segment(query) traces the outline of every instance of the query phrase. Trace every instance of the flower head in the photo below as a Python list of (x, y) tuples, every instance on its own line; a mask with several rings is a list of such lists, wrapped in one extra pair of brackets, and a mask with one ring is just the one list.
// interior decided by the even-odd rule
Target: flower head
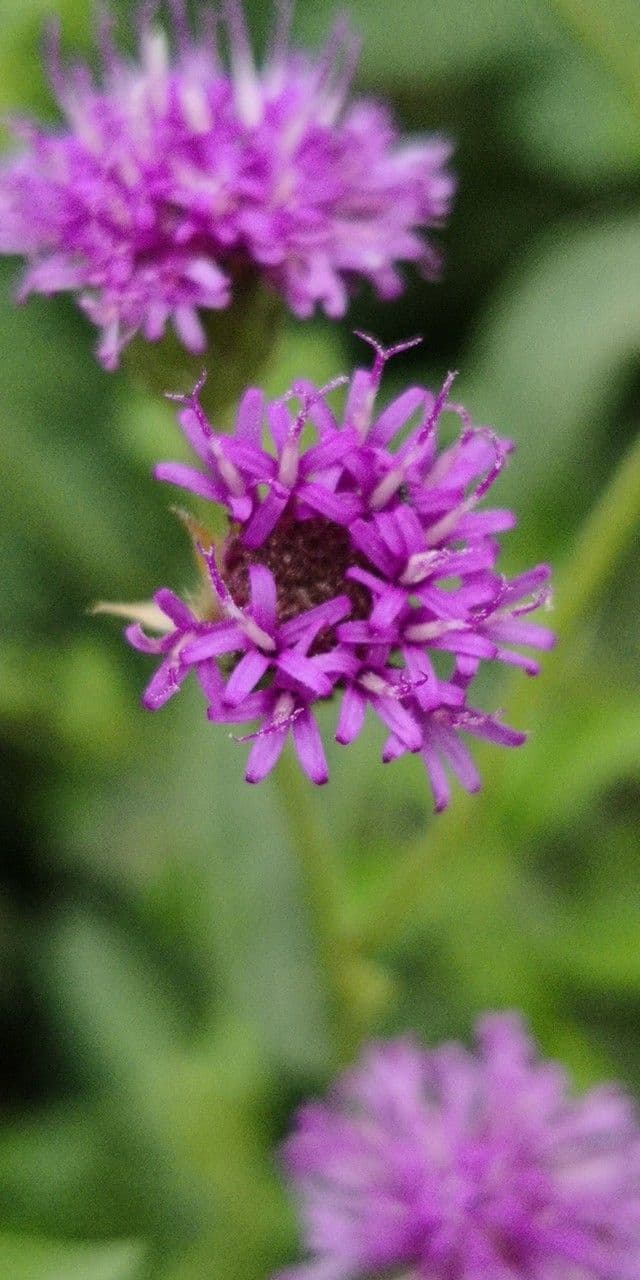
[(480, 1020), (474, 1053), (455, 1043), (430, 1051), (412, 1040), (375, 1044), (365, 1050), (359, 1064), (337, 1081), (327, 1101), (303, 1105), (284, 1151), (285, 1168), (301, 1204), (305, 1241), (312, 1259), (287, 1272), (287, 1280), (363, 1280), (391, 1276), (411, 1280), (635, 1280), (640, 1273), (640, 1126), (629, 1101), (614, 1088), (597, 1088), (580, 1098), (572, 1096), (560, 1065), (539, 1061), (519, 1017), (493, 1014)]
[[(248, 275), (257, 273), (275, 288), (298, 317), (310, 316), (318, 305), (334, 318), (345, 314), (350, 286), (363, 277), (385, 298), (393, 298), (403, 289), (398, 264), (411, 261), (433, 274), (438, 255), (420, 232), (444, 222), (453, 194), (453, 181), (446, 169), (450, 144), (435, 136), (403, 142), (385, 105), (348, 97), (357, 58), (357, 42), (343, 21), (338, 21), (322, 52), (315, 57), (289, 47), (289, 0), (279, 0), (272, 44), (261, 69), (255, 65), (239, 0), (225, 0), (221, 19), (204, 9), (199, 34), (191, 34), (181, 0), (173, 0), (175, 47), (171, 53), (165, 34), (152, 23), (148, 5), (140, 8), (139, 60), (130, 62), (113, 44), (108, 23), (102, 29), (103, 72), (97, 83), (85, 65), (63, 68), (55, 47), (50, 60), (53, 88), (66, 121), (55, 130), (19, 122), (15, 127), (20, 150), (0, 168), (0, 252), (24, 255), (30, 260), (21, 294), (72, 291), (100, 331), (99, 356), (106, 368), (115, 368), (122, 349), (138, 331), (149, 341), (159, 340), (170, 320), (182, 344), (192, 353), (207, 346), (201, 313), (227, 307)], [(229, 48), (226, 62), (220, 55), (219, 27)]]
[[(163, 659), (142, 700), (152, 710), (165, 703), (193, 667), (207, 698), (209, 719), (226, 724), (256, 723), (240, 740), (251, 743), (246, 779), (257, 783), (272, 769), (290, 732), (303, 770), (316, 784), (327, 780), (327, 767), (313, 706), (334, 696), (339, 704), (335, 738), (345, 745), (357, 738), (369, 707), (389, 731), (382, 758), (387, 762), (407, 752), (421, 753), (440, 810), (450, 799), (445, 765), (470, 792), (481, 784), (462, 734), (516, 746), (526, 737), (469, 703), (470, 686), (482, 661), (516, 664), (533, 676), (539, 667), (519, 646), (547, 649), (554, 642), (551, 631), (527, 619), (545, 600), (549, 569), (543, 565), (508, 581), (495, 570), (499, 547), (496, 535), (514, 524), (513, 514), (503, 509), (478, 509), (512, 447), (485, 428), (473, 426), (463, 408), (450, 402), (451, 374), (438, 395), (412, 385), (380, 412), (376, 402), (385, 363), (402, 345), (387, 352), (374, 343), (373, 368), (356, 370), (349, 382), (342, 422), (334, 416), (327, 397), (344, 378), (320, 389), (302, 379), (280, 399), (266, 404), (260, 390), (248, 389), (241, 400), (233, 434), (216, 434), (201, 409), (198, 390), (181, 399), (180, 426), (202, 466), (162, 462), (155, 475), (226, 509), (230, 531), (219, 547), (200, 531), (195, 540), (206, 586), (189, 608), (165, 589), (155, 597), (159, 636), (151, 639), (137, 623), (126, 631), (130, 643)], [(441, 449), (437, 441), (443, 418), (450, 418), (461, 428), (453, 443)], [(262, 436), (265, 423), (273, 445), (266, 447)]]

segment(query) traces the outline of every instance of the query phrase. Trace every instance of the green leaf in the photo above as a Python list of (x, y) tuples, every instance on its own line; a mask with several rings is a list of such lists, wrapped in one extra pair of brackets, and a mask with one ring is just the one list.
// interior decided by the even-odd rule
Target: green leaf
[[(309, 1070), (321, 1070), (326, 1062), (327, 1045), (314, 943), (299, 897), (297, 865), (273, 786), (250, 788), (243, 781), (243, 747), (231, 741), (223, 729), (205, 721), (200, 693), (192, 681), (158, 717), (141, 712), (132, 696), (130, 715), (140, 733), (140, 759), (128, 762), (125, 776), (119, 770), (98, 784), (93, 778), (79, 796), (76, 776), (52, 798), (52, 821), (64, 828), (68, 861), (87, 864), (129, 886), (137, 911), (148, 915), (155, 930), (163, 916), (171, 926), (175, 944), (184, 920), (183, 944), (193, 957), (213, 1015), (215, 1005), (236, 1009), (240, 1021), (259, 1027), (263, 1042), (275, 1059)], [(93, 1005), (79, 955), (73, 961), (78, 980), (62, 975), (61, 993), (82, 999), (83, 1009), (92, 1016)], [(110, 979), (111, 965), (100, 961), (98, 948), (91, 963), (101, 990)], [(110, 1002), (105, 988), (103, 1001), (94, 1008), (108, 1013)], [(114, 809), (113, 788), (117, 786), (120, 802)], [(109, 1047), (109, 1028), (105, 1022), (104, 1045)], [(183, 906), (175, 897), (176, 883), (183, 898)], [(96, 926), (95, 947), (103, 927)], [(77, 939), (68, 958), (75, 956)], [(140, 682), (146, 674), (141, 663)]]
[(37, 547), (36, 570), (42, 559), (58, 556), (73, 559), (76, 573), (95, 583), (103, 576), (121, 588), (126, 571), (133, 578), (137, 561), (127, 535), (127, 505), (122, 492), (122, 480), (112, 458), (105, 458), (104, 431), (112, 387), (90, 356), (88, 330), (84, 345), (68, 300), (37, 299), (18, 309), (11, 300), (11, 274), (4, 262), (0, 269), (0, 349), (12, 355), (0, 363), (0, 464), (4, 477), (4, 493), (18, 542), (32, 541)]
[(0, 1234), (0, 1273), (13, 1280), (137, 1280), (141, 1277), (145, 1250), (141, 1244), (124, 1242), (119, 1243), (80, 1245)]
[(625, 179), (640, 164), (640, 125), (627, 101), (605, 69), (583, 56), (579, 50), (568, 52), (545, 67), (540, 78), (526, 84), (511, 107), (506, 128), (513, 134), (515, 143), (538, 172), (592, 187), (595, 182), (605, 183)]
[[(363, 37), (361, 73), (368, 83), (377, 85), (416, 79), (422, 85), (432, 79), (447, 80), (456, 75), (471, 75), (486, 70), (488, 64), (531, 55), (532, 47), (540, 55), (557, 37), (557, 30), (542, 6), (529, 0), (457, 0), (454, 10), (449, 0), (429, 0), (428, 6), (421, 0), (404, 0), (392, 16), (385, 4), (372, 4), (370, 0), (351, 0), (348, 13), (354, 27)], [(298, 25), (303, 37), (313, 43), (322, 43), (327, 37), (327, 9), (307, 0), (300, 8)]]
[[(590, 661), (576, 654), (572, 670), (562, 665), (563, 680), (554, 681), (553, 665), (556, 654), (549, 658), (547, 671), (540, 677), (537, 702), (533, 702), (525, 726), (531, 737), (522, 751), (514, 754), (509, 766), (509, 795), (505, 799), (512, 820), (518, 829), (570, 830), (589, 806), (619, 780), (635, 777), (638, 756), (640, 703), (631, 686), (627, 689), (622, 681), (612, 685), (593, 654)], [(535, 777), (536, 803), (533, 807), (526, 802), (533, 782)]]
[(640, 332), (640, 221), (635, 214), (594, 226), (580, 222), (560, 224), (542, 238), (503, 282), (478, 325), (471, 372), (460, 380), (460, 399), (473, 409), (474, 417), (515, 440), (518, 452), (495, 492), (502, 504), (517, 496), (521, 519), (534, 521), (539, 555), (552, 546), (567, 523), (574, 523), (587, 508), (600, 479), (592, 457), (625, 380), (631, 361), (636, 359)]
[(16, 1112), (0, 1129), (0, 1196), (5, 1229), (37, 1236), (60, 1235), (93, 1239), (152, 1235), (167, 1216), (166, 1205), (158, 1205), (158, 1196), (152, 1197), (132, 1147), (131, 1133), (121, 1121), (122, 1103), (116, 1111), (101, 1099), (71, 1104), (67, 1103), (25, 1113)]
[(69, 637), (64, 648), (58, 644), (0, 643), (0, 714), (15, 740), (33, 742), (34, 733), (44, 742), (50, 737), (56, 744), (56, 752), (63, 751), (71, 759), (84, 758), (94, 770), (97, 763), (121, 759), (133, 734), (133, 725), (128, 723), (127, 715), (129, 704), (120, 669), (113, 654), (95, 637)]
[[(2, 19), (2, 40), (0, 44), (0, 107), (2, 111), (28, 111), (53, 113), (54, 109), (51, 93), (46, 82), (46, 69), (40, 56), (46, 24), (51, 20), (52, 9), (47, 0), (30, 0), (26, 4), (19, 0), (3, 0)], [(87, 44), (91, 20), (91, 9), (72, 0), (57, 0), (56, 11), (64, 32), (65, 45), (67, 40), (77, 48)]]
[(579, 916), (559, 913), (557, 923), (560, 932), (554, 942), (550, 939), (549, 967), (569, 977), (573, 985), (580, 990), (593, 990), (613, 995), (620, 992), (636, 999), (640, 983), (640, 954), (637, 943), (640, 930), (640, 908), (636, 897), (629, 892), (628, 884), (619, 883), (608, 893), (604, 892), (592, 906), (583, 909)]
[(53, 928), (49, 956), (55, 992), (59, 1001), (59, 1011), (71, 1025), (103, 1072), (112, 1074), (140, 1100), (151, 1097), (155, 1083), (165, 1073), (167, 1057), (179, 1050), (184, 1038), (184, 1031), (175, 999), (163, 974), (150, 970), (142, 950), (115, 927), (80, 909), (72, 909), (60, 915)]

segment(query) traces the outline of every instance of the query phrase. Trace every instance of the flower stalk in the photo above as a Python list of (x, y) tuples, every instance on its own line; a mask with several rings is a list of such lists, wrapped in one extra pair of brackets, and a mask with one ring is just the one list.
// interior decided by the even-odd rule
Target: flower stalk
[(357, 1049), (365, 1030), (366, 1012), (358, 1008), (354, 984), (350, 979), (355, 957), (344, 928), (343, 907), (345, 899), (344, 876), (326, 825), (321, 822), (317, 804), (298, 768), (292, 750), (284, 752), (274, 773), (274, 780), (289, 826), (292, 847), (299, 866), (303, 893), (309, 914), (327, 994), (327, 1012), (335, 1062), (347, 1063)]
[[(275, 290), (255, 273), (237, 285), (230, 306), (224, 311), (205, 311), (200, 319), (205, 337), (207, 377), (200, 387), (200, 401), (209, 418), (219, 426), (229, 426), (233, 408), (247, 384), (262, 382), (277, 353), (286, 313), (281, 299)], [(188, 392), (201, 379), (204, 356), (189, 352), (172, 331), (168, 330), (159, 342), (151, 343), (138, 335), (124, 352), (123, 362), (130, 374), (154, 399), (169, 392)]]

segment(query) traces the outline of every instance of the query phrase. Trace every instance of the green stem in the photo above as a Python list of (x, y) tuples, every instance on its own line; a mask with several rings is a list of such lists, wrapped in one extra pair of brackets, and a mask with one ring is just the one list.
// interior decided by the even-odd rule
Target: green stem
[[(573, 631), (607, 580), (618, 559), (626, 549), (637, 530), (640, 517), (640, 434), (617, 466), (606, 488), (587, 517), (577, 536), (571, 553), (562, 573), (555, 616), (555, 623), (563, 639)], [(570, 663), (571, 657), (564, 648), (565, 659)]]
[(313, 923), (319, 955), (328, 990), (328, 1001), (335, 1049), (339, 1062), (348, 1061), (355, 1051), (361, 1037), (361, 1021), (356, 1009), (350, 973), (354, 962), (353, 948), (346, 935), (343, 924), (343, 906), (346, 896), (340, 865), (335, 855), (330, 835), (321, 820), (307, 779), (302, 775), (291, 750), (285, 750), (274, 776), (289, 823), (293, 846), (301, 869), (308, 909)]
[[(558, 649), (548, 660), (540, 689), (517, 673), (513, 682), (513, 697), (508, 692), (505, 701), (511, 714), (526, 716), (527, 706), (552, 700), (557, 707), (568, 674), (574, 662), (574, 650), (568, 642), (602, 589), (620, 557), (635, 536), (640, 518), (640, 435), (614, 472), (606, 488), (579, 531), (559, 578), (557, 589), (558, 606), (554, 618), (559, 640)], [(372, 953), (391, 944), (413, 914), (429, 886), (429, 868), (442, 859), (455, 856), (457, 846), (469, 841), (469, 831), (482, 826), (482, 811), (490, 811), (504, 783), (504, 770), (508, 768), (508, 753), (496, 760), (494, 755), (481, 797), (458, 796), (450, 809), (435, 821), (427, 837), (414, 842), (399, 859), (373, 905), (369, 904), (366, 921), (359, 931), (359, 941), (365, 952)]]
[[(618, 83), (635, 112), (640, 114), (640, 77), (639, 73), (640, 41), (640, 30), (636, 41), (627, 34), (622, 37), (623, 15), (618, 25), (608, 5), (600, 0), (549, 0), (563, 22), (589, 52), (595, 55)], [(627, 16), (630, 23), (635, 11), (630, 10)]]
[(275, 356), (284, 321), (285, 311), (279, 296), (256, 276), (235, 281), (233, 302), (222, 311), (202, 311), (200, 318), (207, 342), (206, 350), (200, 356), (189, 353), (170, 329), (158, 343), (151, 343), (138, 336), (125, 352), (126, 365), (134, 379), (160, 400), (166, 391), (189, 393), (206, 370), (207, 377), (199, 396), (202, 407), (217, 429), (228, 427), (233, 419), (238, 401), (246, 387), (262, 380)]

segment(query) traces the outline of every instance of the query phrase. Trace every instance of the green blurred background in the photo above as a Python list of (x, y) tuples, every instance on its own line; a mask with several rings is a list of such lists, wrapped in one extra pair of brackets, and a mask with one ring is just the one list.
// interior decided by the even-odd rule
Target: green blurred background
[[(3, 491), (0, 671), (1, 786), (7, 833), (0, 888), (0, 1274), (10, 1280), (260, 1280), (297, 1252), (295, 1230), (272, 1156), (298, 1099), (324, 1086), (335, 1067), (323, 983), (285, 809), (272, 782), (254, 790), (241, 784), (244, 751), (204, 721), (198, 692), (190, 687), (157, 717), (141, 712), (137, 698), (151, 668), (121, 643), (118, 625), (86, 614), (94, 599), (143, 599), (159, 584), (188, 587), (191, 569), (184, 535), (166, 511), (173, 495), (150, 479), (152, 461), (179, 454), (169, 407), (149, 400), (127, 377), (104, 374), (92, 358), (94, 334), (68, 299), (11, 304), (18, 264), (0, 266), (0, 409)], [(410, 758), (383, 770), (374, 728), (347, 752), (331, 751), (332, 783), (308, 799), (320, 837), (338, 851), (345, 878), (345, 912), (354, 929), (370, 926), (375, 971), (364, 971), (376, 1033), (415, 1028), (429, 1041), (467, 1033), (481, 1009), (508, 1006), (524, 1009), (546, 1051), (563, 1057), (581, 1084), (610, 1075), (640, 1087), (640, 900), (637, 887), (639, 699), (637, 676), (639, 575), (625, 510), (605, 519), (607, 569), (586, 599), (594, 548), (576, 553), (576, 538), (638, 432), (640, 307), (640, 77), (640, 11), (632, 1), (400, 0), (352, 0), (346, 7), (365, 40), (358, 85), (391, 98), (408, 129), (441, 129), (455, 137), (460, 189), (453, 220), (443, 234), (447, 272), (437, 288), (413, 280), (401, 302), (384, 308), (362, 294), (342, 327), (290, 325), (268, 382), (275, 394), (299, 373), (322, 379), (347, 370), (362, 353), (349, 331), (360, 326), (390, 341), (421, 332), (426, 343), (391, 369), (386, 394), (411, 377), (439, 382), (449, 367), (461, 369), (457, 394), (475, 415), (518, 442), (499, 500), (516, 504), (521, 519), (504, 552), (508, 570), (549, 558), (557, 567), (561, 643), (538, 682), (487, 680), (484, 697), (533, 736), (522, 752), (481, 752), (486, 793), (434, 820), (420, 762)], [(0, 107), (52, 112), (37, 52), (48, 0), (1, 0)], [(375, 937), (375, 912), (400, 866), (413, 908), (402, 925)], [(88, 48), (93, 17), (84, 0), (59, 0), (66, 44)], [(298, 0), (295, 30), (310, 43), (323, 38), (333, 6)], [(270, 5), (253, 4), (257, 36), (269, 26)]]

